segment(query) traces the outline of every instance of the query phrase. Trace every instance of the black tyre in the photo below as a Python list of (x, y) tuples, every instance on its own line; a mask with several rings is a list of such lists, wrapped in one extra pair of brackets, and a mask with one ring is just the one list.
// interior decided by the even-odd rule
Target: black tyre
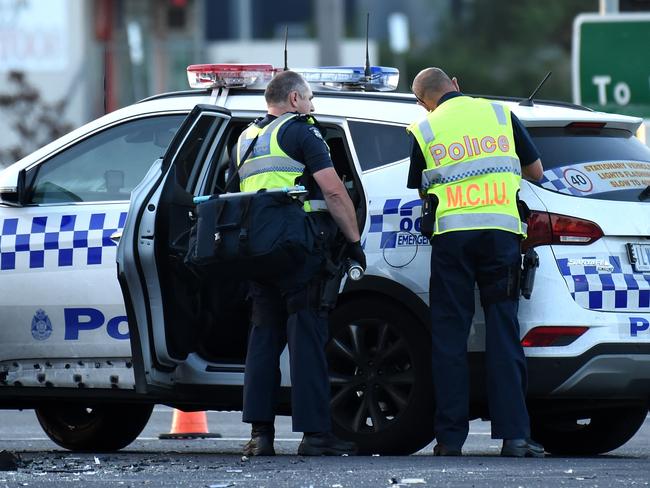
[(331, 406), (334, 432), (339, 436), (357, 443), (362, 454), (410, 454), (427, 445), (433, 438), (434, 401), (431, 368), (431, 342), (429, 332), (410, 312), (388, 300), (363, 298), (342, 304), (330, 315), (331, 337), (327, 347), (331, 386)]
[(648, 413), (646, 405), (614, 408), (592, 412), (589, 416), (555, 417), (551, 416), (531, 418), (531, 428), (533, 438), (544, 446), (547, 452), (559, 455), (595, 455), (611, 451), (621, 446), (634, 436), (642, 425)]
[(61, 447), (74, 451), (110, 452), (121, 449), (133, 442), (145, 427), (152, 413), (153, 405), (147, 404), (105, 404), (94, 406), (89, 406), (78, 403), (65, 403), (40, 407), (35, 410), (38, 421), (49, 438)]

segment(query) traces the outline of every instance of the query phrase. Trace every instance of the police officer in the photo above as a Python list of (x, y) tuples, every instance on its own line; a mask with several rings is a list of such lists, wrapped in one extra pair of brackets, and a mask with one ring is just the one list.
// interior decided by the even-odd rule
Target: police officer
[(408, 187), (418, 189), (427, 206), (435, 208), (432, 220), (430, 298), (433, 343), (432, 358), (436, 406), (435, 425), (437, 442), (433, 455), (459, 456), (468, 433), (469, 397), (467, 354), (467, 341), (474, 311), (474, 286), (477, 281), (486, 322), (486, 365), (488, 398), (493, 438), (503, 439), (501, 456), (544, 456), (544, 448), (530, 439), (529, 418), (525, 402), (527, 376), (517, 317), (521, 255), (519, 246), (526, 229), (518, 212), (517, 199), (521, 176), (538, 182), (543, 171), (538, 152), (524, 127), (504, 104), (462, 95), (455, 77), (451, 79), (439, 68), (426, 68), (415, 77), (411, 88), (419, 104), (429, 112), (426, 117), (408, 128), (415, 141), (412, 148)]
[[(253, 303), (252, 323), (245, 368), (243, 422), (252, 423), (252, 435), (243, 452), (247, 456), (274, 455), (274, 413), (280, 382), (279, 358), (286, 344), (289, 348), (293, 431), (305, 433), (297, 453), (303, 455), (335, 455), (356, 453), (356, 444), (336, 438), (331, 432), (329, 376), (325, 353), (325, 345), (328, 338), (328, 322), (326, 314), (319, 310), (317, 287), (325, 258), (323, 249), (330, 243), (339, 229), (348, 241), (347, 255), (365, 267), (365, 256), (360, 243), (360, 236), (354, 207), (345, 187), (335, 171), (327, 146), (310, 113), (314, 111), (312, 91), (303, 78), (295, 72), (285, 71), (275, 76), (264, 91), (269, 113), (244, 130), (237, 143), (240, 190), (245, 191), (292, 186), (297, 182), (306, 184), (309, 195), (303, 206), (322, 238), (319, 250), (307, 256), (303, 267), (291, 275), (270, 283), (252, 283), (250, 293)], [(248, 148), (255, 141), (250, 155), (242, 162)]]

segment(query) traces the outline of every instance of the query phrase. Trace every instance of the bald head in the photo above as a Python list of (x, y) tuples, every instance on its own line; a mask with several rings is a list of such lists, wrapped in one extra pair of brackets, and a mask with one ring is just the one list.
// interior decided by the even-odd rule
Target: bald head
[(441, 96), (448, 92), (458, 90), (458, 85), (455, 78), (451, 79), (444, 71), (439, 68), (433, 67), (429, 67), (419, 72), (413, 80), (412, 89), (413, 93), (432, 110), (437, 106), (437, 103)]

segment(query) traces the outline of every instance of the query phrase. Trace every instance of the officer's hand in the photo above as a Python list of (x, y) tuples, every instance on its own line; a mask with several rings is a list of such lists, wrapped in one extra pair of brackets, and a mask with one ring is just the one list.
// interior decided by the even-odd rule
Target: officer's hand
[(356, 262), (360, 264), (365, 272), (367, 265), (366, 261), (366, 257), (360, 241), (357, 241), (353, 243), (348, 243), (347, 252), (347, 257)]

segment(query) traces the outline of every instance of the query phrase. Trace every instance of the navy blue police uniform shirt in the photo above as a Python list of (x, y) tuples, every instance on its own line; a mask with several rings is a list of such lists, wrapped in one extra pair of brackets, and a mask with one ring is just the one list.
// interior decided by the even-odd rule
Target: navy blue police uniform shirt
[[(324, 140), (321, 131), (316, 125), (307, 123), (307, 116), (301, 116), (284, 124), (280, 129), (278, 135), (278, 143), (281, 149), (291, 158), (304, 164), (306, 173), (313, 174), (319, 171), (333, 166), (328, 147)], [(307, 178), (306, 184), (310, 199), (323, 199), (322, 192), (316, 183), (311, 178)], [(278, 117), (267, 114), (266, 116), (255, 121), (256, 125), (262, 129)], [(235, 165), (237, 160), (235, 147), (233, 160)], [(239, 188), (238, 177), (236, 187)], [(236, 186), (231, 184), (231, 188)]]
[[(520, 161), (521, 166), (527, 166), (533, 163), (540, 158), (539, 152), (526, 129), (514, 113), (511, 112), (511, 116), (515, 146), (515, 150)], [(411, 134), (411, 161), (407, 183), (407, 187), (413, 189), (421, 189), (422, 173), (426, 168), (426, 163), (422, 152), (419, 145)], [(461, 92), (453, 91), (445, 94), (439, 100), (438, 105), (439, 105), (452, 98), (464, 95)]]

